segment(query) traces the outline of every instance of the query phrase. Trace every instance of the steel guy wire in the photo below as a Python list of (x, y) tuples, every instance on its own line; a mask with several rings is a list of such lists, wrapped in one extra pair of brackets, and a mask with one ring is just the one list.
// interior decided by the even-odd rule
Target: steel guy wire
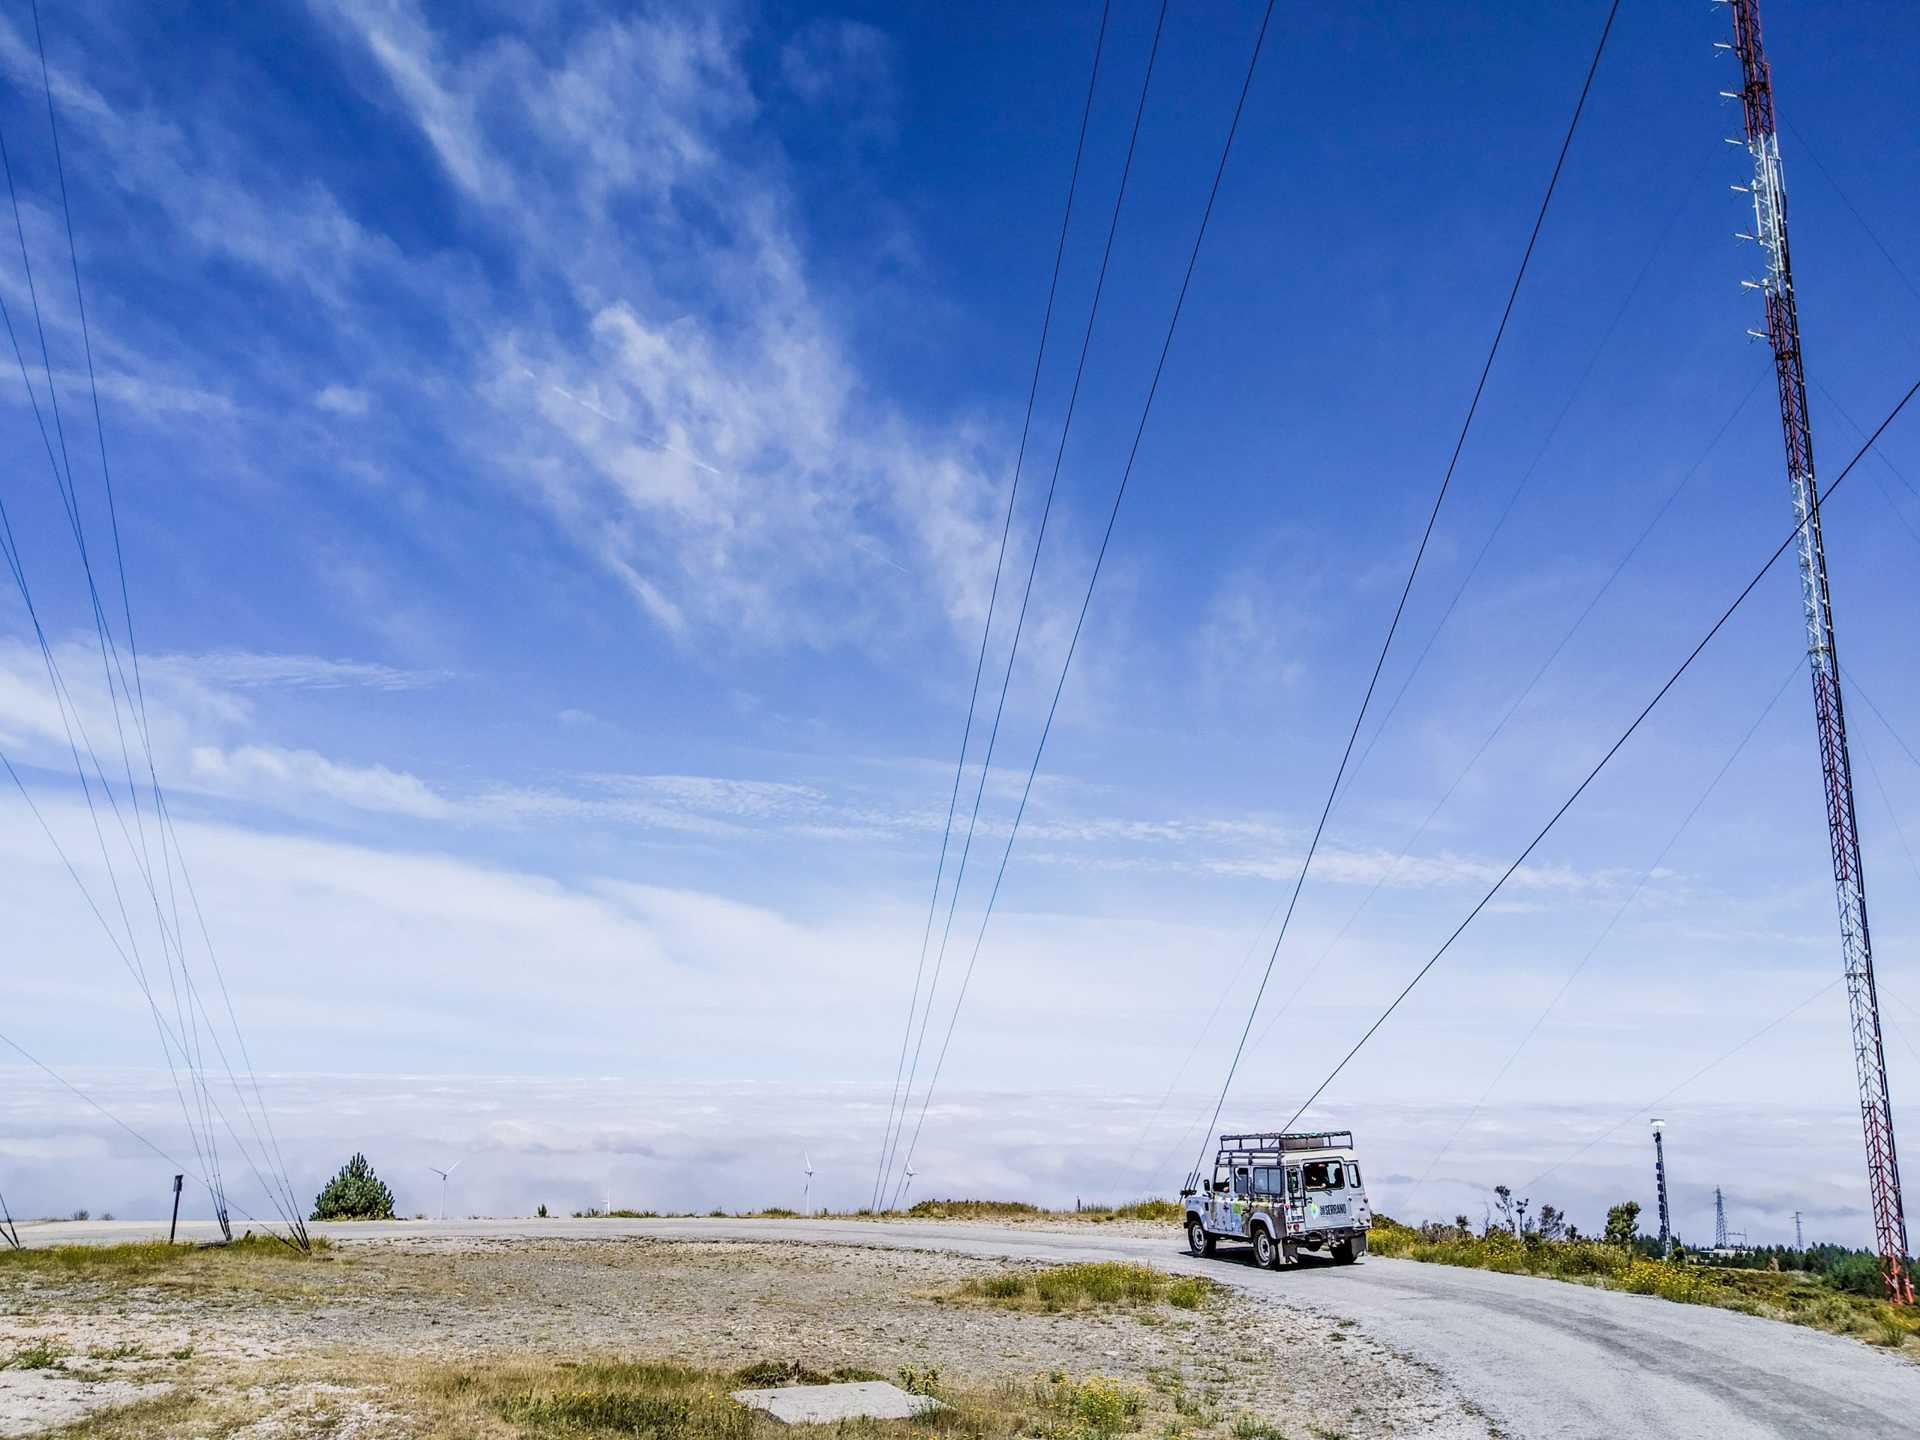
[(1296, 985), (1254, 1042), (1256, 1050), (1264, 1044), (1298, 997), (1405, 860), (1488, 750), (1500, 736), (1589, 619), (1701, 469), (1748, 404), (1770, 377), (1770, 372), (1762, 370), (1698, 457), (1674, 486), (1604, 580), (1483, 739), (1432, 808)]
[[(1340, 793), (1334, 802), (1334, 806), (1338, 807), (1341, 799), (1345, 799), (1351, 794), (1359, 774), (1367, 762), (1367, 756), (1373, 755), (1373, 748), (1380, 741), (1380, 737), (1394, 716), (1394, 712), (1400, 708), (1400, 701), (1405, 698), (1405, 694), (1409, 685), (1413, 684), (1413, 676), (1417, 676), (1423, 665), (1432, 651), (1434, 643), (1446, 626), (1457, 606), (1467, 591), (1467, 586), (1471, 586), (1481, 564), (1486, 558), (1486, 554), (1496, 539), (1500, 534), (1501, 526), (1505, 526), (1506, 518), (1511, 514), (1524, 489), (1544, 459), (1546, 459), (1546, 454), (1553, 443), (1553, 438), (1559, 434), (1559, 429), (1567, 417), (1574, 406), (1574, 401), (1580, 397), (1580, 393), (1592, 375), (1601, 355), (1607, 346), (1607, 342), (1613, 338), (1613, 334), (1626, 314), (1626, 312), (1640, 291), (1640, 287), (1645, 281), (1649, 272), (1653, 266), (1653, 262), (1667, 243), (1667, 238), (1672, 234), (1672, 230), (1686, 209), (1687, 200), (1682, 200), (1682, 204), (1678, 205), (1668, 220), (1667, 223), (1653, 244), (1653, 248), (1647, 252), (1647, 256), (1638, 274), (1632, 283), (1624, 300), (1620, 301), (1619, 307), (1613, 316), (1613, 321), (1607, 325), (1596, 347), (1588, 359), (1585, 370), (1580, 373), (1580, 378), (1574, 382), (1574, 386), (1561, 410), (1549, 428), (1546, 438), (1534, 452), (1534, 456), (1522, 474), (1519, 483), (1507, 497), (1507, 502), (1501, 511), (1500, 516), (1494, 523), (1494, 527), (1485, 540), (1480, 543), (1480, 549), (1473, 560), (1473, 564), (1467, 568), (1467, 573), (1461, 582), (1459, 582), (1459, 587), (1453, 591), (1453, 597), (1452, 601), (1448, 601), (1448, 606), (1442, 614), (1438, 623), (1427, 638), (1427, 644), (1417, 659), (1413, 660), (1413, 668), (1407, 672), (1407, 676), (1400, 686), (1400, 691), (1394, 695), (1394, 702), (1390, 707), (1386, 708), (1386, 714), (1380, 718), (1380, 723), (1367, 743), (1367, 747), (1359, 754), (1359, 758), (1354, 764), (1345, 785), (1340, 789)], [(1480, 756), (1486, 754), (1486, 749), (1505, 727), (1505, 722), (1513, 717), (1513, 710), (1517, 710), (1520, 702), (1526, 700), (1526, 695), (1530, 695), (1535, 686), (1546, 673), (1546, 668), (1542, 668), (1534, 677), (1531, 684), (1526, 685), (1526, 689), (1521, 690), (1521, 701), (1515, 701), (1513, 708), (1509, 708), (1507, 714), (1490, 735), (1482, 743), (1471, 759), (1452, 784), (1446, 790), (1446, 795), (1442, 795), (1442, 799), (1440, 799), (1440, 804), (1436, 804), (1419, 829), (1415, 829), (1396, 858), (1394, 858), (1394, 863), (1377, 880), (1356, 907), (1344, 925), (1340, 925), (1340, 929), (1336, 932), (1325, 948), (1308, 971), (1308, 976), (1300, 982), (1288, 997), (1272, 1020), (1267, 1021), (1267, 1027), (1261, 1031), (1260, 1036), (1254, 1043), (1254, 1048), (1258, 1049), (1273, 1032), (1277, 1024), (1292, 1005), (1296, 996), (1300, 995), (1300, 989), (1306, 985), (1306, 979), (1311, 979), (1311, 975), (1315, 975), (1327, 960), (1338, 943), (1346, 937), (1346, 933), (1359, 918), (1375, 898), (1375, 895), (1379, 895), (1380, 887), (1394, 875), (1413, 847), (1419, 843), (1419, 838), (1427, 832), (1427, 828), (1440, 813), (1440, 809), (1453, 794), (1453, 792), (1467, 776)], [(1576, 632), (1586, 621), (1587, 614), (1592, 614), (1592, 610), (1599, 601), (1599, 597), (1606, 594), (1608, 589), (1612, 587), (1615, 580), (1619, 580), (1620, 570), (1626, 569), (1626, 563), (1640, 551), (1640, 546), (1647, 538), (1661, 517), (1667, 515), (1667, 512), (1690, 481), (1695, 473), (1703, 464), (1707, 458), (1707, 454), (1711, 453), (1722, 437), (1731, 428), (1734, 421), (1748, 401), (1758, 392), (1766, 377), (1764, 374), (1759, 374), (1745, 395), (1741, 398), (1740, 405), (1734, 406), (1734, 412), (1725, 420), (1713, 439), (1707, 446), (1707, 452), (1702, 455), (1700, 461), (1695, 461), (1692, 468), (1688, 468), (1688, 472), (1680, 479), (1680, 483), (1668, 497), (1666, 501), (1655, 512), (1655, 517), (1647, 526), (1640, 536), (1628, 549), (1611, 575), (1599, 590), (1599, 595), (1594, 596), (1594, 603), (1588, 605), (1588, 609), (1580, 614), (1580, 618), (1574, 621), (1571, 632), (1561, 642), (1561, 647), (1557, 647), (1553, 653), (1553, 657), (1557, 657), (1559, 652), (1572, 637), (1572, 632)], [(1147, 1135), (1158, 1122), (1167, 1105), (1167, 1100), (1173, 1096), (1173, 1091), (1179, 1087), (1179, 1082), (1192, 1062), (1193, 1055), (1198, 1053), (1200, 1046), (1212, 1032), (1213, 1026), (1213, 1022), (1219, 1018), (1219, 1013), (1225, 1004), (1226, 997), (1240, 980), (1240, 975), (1246, 971), (1246, 964), (1251, 960), (1258, 949), (1258, 939), (1255, 940), (1254, 945), (1250, 945), (1247, 952), (1238, 965), (1233, 976), (1233, 981), (1224, 987), (1221, 987), (1221, 992), (1213, 1004), (1212, 1014), (1206, 1018), (1206, 1023), (1200, 1027), (1200, 1034), (1195, 1040), (1187, 1054), (1187, 1060), (1182, 1060), (1180, 1070), (1175, 1072), (1175, 1077), (1173, 1077), (1173, 1083), (1169, 1083), (1165, 1092), (1160, 1099), (1160, 1104), (1154, 1108), (1154, 1114), (1148, 1118), (1145, 1125), (1140, 1130), (1140, 1134), (1133, 1144), (1133, 1148), (1127, 1152), (1127, 1159), (1117, 1173), (1117, 1179), (1125, 1179), (1125, 1175), (1131, 1171), (1131, 1165), (1133, 1165), (1133, 1156), (1139, 1152), (1140, 1144), (1144, 1144)], [(1285, 898), (1283, 893), (1276, 895), (1273, 901), (1273, 906), (1267, 910), (1267, 918), (1261, 924), (1260, 931), (1263, 932), (1267, 926), (1273, 924), (1273, 918), (1278, 915)], [(1165, 1169), (1165, 1159), (1157, 1165), (1153, 1166), (1148, 1179), (1154, 1175), (1156, 1175)], [(1185, 1145), (1185, 1140), (1175, 1140), (1175, 1148), (1183, 1148)], [(1182, 1135), (1184, 1136), (1191, 1131), (1183, 1131)], [(1695, 180), (1699, 177), (1699, 173), (1695, 172)], [(1548, 664), (1551, 664), (1551, 657), (1549, 657)]]
[(1461, 1135), (1483, 1109), (1487, 1101), (1636, 901), (1753, 739), (1805, 665), (1805, 655), (1796, 653), (1788, 671), (1761, 711), (1641, 875), (1577, 963), (1569, 970), (1558, 988), (1490, 1080), (1468, 1113), (1454, 1128), (1413, 1186), (1414, 1194), (1420, 1190)]
[[(178, 1171), (197, 1181), (223, 1206), (228, 1203), (207, 1178), (170, 1154), (134, 1128), (93, 1097), (37, 1058), (9, 1036), (0, 1031), (0, 1043), (5, 1045), (96, 1111), (145, 1148), (174, 1167)], [(243, 1218), (263, 1225), (268, 1223), (237, 1205), (231, 1205)], [(293, 1248), (299, 1249), (291, 1240), (269, 1229), (268, 1234)]]
[(1037, 573), (1096, 326), (1165, 24), (1169, 0), (1161, 0), (1132, 124), (1054, 460), (1009, 649), (976, 790), (928, 990), (928, 997), (908, 1074), (902, 1113), (902, 1128), (916, 1078), (966, 870), (1009, 692)]
[[(120, 888), (117, 873), (114, 869), (92, 793), (74, 734), (74, 724), (79, 723), (83, 738), (85, 734), (84, 723), (76, 712), (69, 718), (69, 696), (61, 679), (29, 588), (4, 501), (0, 499), (0, 546), (26, 607), (54, 693), (68, 746), (87, 807), (92, 827), (132, 955), (130, 962), (124, 949), (121, 954), (154, 1008), (156, 1023), (165, 1028), (145, 977), (145, 967)], [(173, 1070), (171, 1052), (167, 1050), (163, 1034), (162, 1047), (189, 1132), (203, 1165), (212, 1170), (206, 1159), (199, 1134), (194, 1127), (195, 1122), (184, 1091), (180, 1090), (178, 1074)], [(31, 807), (33, 802), (15, 772), (13, 779)], [(5, 317), (4, 303), (0, 301), (0, 317)], [(98, 775), (99, 767), (96, 754), (95, 768)], [(190, 1067), (189, 1084), (194, 1083)], [(116, 938), (116, 950), (121, 949)]]
[[(1552, 830), (1697, 659), (1741, 605), (1800, 536), (1802, 527), (1796, 524), (1700, 640), (1540, 830), (1439, 947), (1288, 1121), (1290, 1126), (1334, 1080), (1434, 966)], [(1920, 389), (1919, 379), (1908, 390), (1815, 502), (1816, 506), (1828, 500)]]
[(1692, 1073), (1688, 1077), (1649, 1101), (1627, 1112), (1607, 1130), (1587, 1141), (1519, 1188), (1530, 1193), (1543, 1180), (1607, 1139), (1633, 1120), (1655, 1110), (1675, 1095), (1782, 1024), (1831, 991), (1846, 979), (1844, 975), (1834, 977), (1786, 1011), (1769, 1021), (1735, 1045)]
[(1653, 268), (1655, 262), (1700, 188), (1700, 181), (1710, 163), (1718, 157), (1722, 144), (1717, 140), (1690, 177), (1681, 198), (1654, 241), (1627, 292), (1594, 347), (1577, 381), (1511, 492), (1440, 617), (1348, 775), (1340, 800), (1347, 797), (1455, 612), (1489, 552), (1542, 463)]
[(1900, 844), (1901, 849), (1915, 875), (1916, 881), (1920, 881), (1920, 861), (1916, 861), (1914, 852), (1908, 842), (1896, 808), (1886, 788), (1863, 736), (1856, 736), (1859, 742), (1877, 791)]
[(1249, 94), (1273, 14), (1276, 0), (1267, 0), (1253, 45), (1246, 71), (1140, 415), (1048, 711), (983, 914), (932, 1077), (927, 1088), (908, 1153), (909, 1165), (931, 1102), (984, 939), (1070, 668), (1148, 423)]
[[(57, 459), (47, 437), (19, 341), (8, 318), (7, 327), (13, 341), (53, 473), (84, 572), (115, 731), (118, 738), (138, 843), (139, 864), (153, 902), (156, 923), (162, 932), (162, 949), (177, 1019), (183, 1031), (189, 1031), (188, 1017), (183, 1009), (172, 954), (166, 952), (165, 927), (158, 894), (151, 877), (151, 863), (138, 791), (135, 785), (114, 675), (118, 657), (105, 616), (85, 539), (79, 498), (55, 381), (49, 343), (32, 268), (16, 183), (3, 133), (0, 133), (0, 166), (7, 183), (21, 260), (38, 340), (59, 453)], [(210, 1128), (205, 1106), (203, 1066), (196, 1023), (190, 1029), (191, 1078), (202, 1113), (203, 1124)], [(107, 796), (124, 830), (125, 824), (90, 740), (87, 745)], [(216, 1158), (210, 1149), (208, 1161), (216, 1182), (221, 1178)], [(181, 965), (187, 964), (182, 950)]]
[(1000, 541), (962, 739), (911, 998), (873, 1192), (872, 1208), (878, 1209), (895, 1139), (895, 1110), (904, 1118), (900, 1092), (931, 936), (970, 738), (1013, 518), (1062, 268), (1111, 9), (1111, 0), (1104, 0), (1052, 269)]
[[(1221, 1087), (1207, 1131), (1213, 1131), (1230, 1089), (1277, 958), (1355, 745), (1475, 417), (1547, 215), (1617, 15), (1620, 0), (1611, 0), (1607, 15), (1486, 358), (1379, 653), (1302, 865), (1261, 981)], [(1204, 1135), (1193, 1173), (1198, 1174), (1208, 1144)]]
[(1916, 767), (1920, 767), (1920, 758), (1893, 727), (1881, 710), (1859, 684), (1852, 672), (1843, 669), (1841, 673), (1846, 684), (1866, 705), (1896, 744)]
[[(179, 954), (182, 976), (193, 999), (198, 1003), (197, 989), (194, 985), (185, 946), (185, 932), (180, 922), (177, 892), (174, 881), (174, 858), (178, 859), (181, 878), (191, 893), (193, 888), (190, 873), (158, 779), (153, 751), (138, 648), (113, 485), (105, 438), (104, 421), (93, 355), (73, 221), (72, 208), (60, 140), (56, 106), (51, 84), (45, 37), (36, 0), (32, 0), (36, 45), (41, 68), (52, 152), (55, 162), (79, 324), (84, 353), (116, 570), (120, 588), (128, 654), (133, 670), (133, 685), (129, 687), (119, 651), (101, 605), (85, 540), (70, 458), (68, 462), (68, 503), (76, 542), (85, 571), (98, 634), (102, 642), (104, 666), (109, 650), (112, 654), (113, 670), (118, 672), (121, 693), (128, 693), (147, 768), (160, 835), (176, 948)], [(289, 1202), (296, 1216), (300, 1208), (292, 1193), (290, 1180), (252, 1060), (227, 983), (196, 895), (193, 899), (202, 939), (223, 998), (224, 1006), (254, 1092), (254, 1099), (271, 1143), (281, 1182), (286, 1188)], [(134, 806), (136, 826), (140, 831), (142, 854), (146, 855), (145, 833), (124, 736), (119, 724), (118, 702), (114, 699), (116, 731), (119, 731), (131, 802)], [(251, 1110), (220, 1044), (217, 1030), (201, 1003), (200, 1008), (240, 1102), (258, 1141), (260, 1125), (254, 1123)], [(36, 298), (35, 303), (36, 326), (39, 326), (50, 397), (57, 407), (57, 391)], [(9, 166), (8, 177), (21, 244), (23, 264), (27, 269), (31, 289), (31, 274), (23, 230), (20, 226), (18, 198)], [(166, 921), (158, 915), (159, 899), (150, 875), (151, 863), (149, 856), (143, 870), (156, 907), (156, 919), (161, 929), (164, 945)], [(114, 676), (109, 672), (107, 679), (110, 700), (114, 698)], [(62, 454), (66, 454), (64, 435), (62, 430)], [(169, 841), (172, 847), (172, 855), (168, 854)]]
[[(105, 932), (110, 943), (129, 970), (148, 1005), (161, 1040), (163, 1054), (172, 1070), (172, 1055), (177, 1049), (183, 1064), (191, 1064), (191, 1058), (181, 1036), (169, 1028), (146, 976), (129, 958), (70, 857), (66, 853), (38, 805), (33, 799), (11, 761), (4, 753), (0, 753), (0, 766), (4, 768), (65, 869), (79, 890), (83, 899)], [(282, 1206), (274, 1184), (262, 1171), (218, 1103), (209, 1092), (207, 1096), (209, 1111), (206, 1128), (211, 1129), (211, 1115), (217, 1114), (234, 1139), (242, 1156), (277, 1209)], [(289, 1224), (297, 1227), (299, 1207), (288, 1185), (284, 1190), (288, 1208)], [(189, 1119), (188, 1131), (199, 1155), (200, 1140)], [(264, 1159), (265, 1146), (255, 1129), (255, 1142), (261, 1146)], [(175, 1082), (176, 1095), (180, 1095), (176, 1075)], [(183, 1113), (186, 1100), (181, 1096)], [(214, 1180), (221, 1179), (215, 1171)]]

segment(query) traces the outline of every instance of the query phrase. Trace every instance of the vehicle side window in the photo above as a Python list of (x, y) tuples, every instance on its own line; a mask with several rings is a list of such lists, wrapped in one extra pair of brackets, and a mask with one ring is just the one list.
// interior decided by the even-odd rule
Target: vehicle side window
[(1297, 1168), (1292, 1168), (1287, 1171), (1288, 1193), (1297, 1198), (1301, 1192), (1301, 1174)]
[(1270, 1196), (1282, 1193), (1282, 1172), (1275, 1168), (1261, 1167), (1254, 1170), (1254, 1188), (1256, 1194)]
[(1349, 1163), (1347, 1167), (1349, 1183), (1355, 1189), (1363, 1188), (1363, 1184), (1357, 1164)]
[(1244, 1196), (1249, 1195), (1253, 1192), (1249, 1169), (1243, 1166), (1236, 1168), (1234, 1175), (1234, 1194)]

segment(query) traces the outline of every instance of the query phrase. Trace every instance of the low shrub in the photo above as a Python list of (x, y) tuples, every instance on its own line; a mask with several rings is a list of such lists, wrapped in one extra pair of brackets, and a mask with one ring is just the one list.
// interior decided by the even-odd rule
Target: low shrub
[(608, 1210), (597, 1207), (590, 1207), (572, 1212), (572, 1218), (598, 1218), (643, 1219), (662, 1218), (658, 1211), (619, 1208)]
[(915, 1367), (910, 1365), (900, 1367), (896, 1374), (899, 1387), (910, 1394), (932, 1397), (936, 1397), (941, 1391), (941, 1379), (939, 1370), (933, 1366)]
[(966, 1199), (930, 1199), (917, 1202), (905, 1212), (908, 1217), (919, 1219), (998, 1219), (1033, 1218), (1042, 1214), (1041, 1208), (1025, 1202)]
[(1051, 1381), (1044, 1398), (1048, 1407), (1069, 1421), (1073, 1427), (1069, 1435), (1094, 1440), (1105, 1440), (1133, 1427), (1143, 1407), (1144, 1397), (1140, 1392), (1109, 1378), (1096, 1376), (1081, 1380), (1057, 1377)]

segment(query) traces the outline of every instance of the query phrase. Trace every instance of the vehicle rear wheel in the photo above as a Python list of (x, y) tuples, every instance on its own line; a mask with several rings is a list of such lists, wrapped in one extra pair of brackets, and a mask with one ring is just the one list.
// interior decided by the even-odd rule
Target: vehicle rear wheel
[(1343, 1240), (1333, 1246), (1331, 1252), (1333, 1260), (1337, 1264), (1346, 1265), (1354, 1263), (1358, 1256), (1359, 1252), (1354, 1241), (1350, 1240)]
[(1213, 1256), (1216, 1248), (1214, 1237), (1208, 1233), (1200, 1220), (1194, 1219), (1189, 1222), (1187, 1234), (1190, 1252), (1196, 1256), (1205, 1258)]
[(1275, 1269), (1280, 1266), (1280, 1250), (1270, 1232), (1263, 1227), (1255, 1227), (1253, 1239), (1255, 1261), (1260, 1268)]

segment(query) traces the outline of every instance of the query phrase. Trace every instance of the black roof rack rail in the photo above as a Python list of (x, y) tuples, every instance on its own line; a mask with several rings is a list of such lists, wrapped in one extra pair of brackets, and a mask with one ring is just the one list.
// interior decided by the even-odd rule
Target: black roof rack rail
[(1247, 1153), (1298, 1151), (1337, 1148), (1354, 1148), (1354, 1139), (1351, 1131), (1327, 1131), (1323, 1132), (1261, 1132), (1242, 1134), (1223, 1134), (1219, 1137), (1221, 1150)]

